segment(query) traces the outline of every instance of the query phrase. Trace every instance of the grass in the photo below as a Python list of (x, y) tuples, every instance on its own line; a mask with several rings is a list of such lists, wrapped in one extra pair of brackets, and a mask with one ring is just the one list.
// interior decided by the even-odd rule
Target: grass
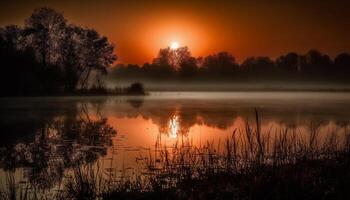
[[(159, 139), (155, 145), (155, 149), (140, 157), (145, 168), (142, 175), (128, 174), (123, 170), (117, 177), (117, 172), (106, 175), (101, 172), (98, 167), (88, 166), (81, 166), (71, 170), (65, 179), (59, 193), (56, 197), (64, 199), (260, 199), (350, 199), (350, 134), (345, 126), (343, 133), (339, 134), (335, 131), (329, 130), (326, 136), (321, 136), (318, 126), (314, 124), (310, 125), (309, 132), (302, 133), (295, 129), (282, 128), (274, 131), (270, 130), (263, 131), (261, 127), (261, 120), (256, 112), (254, 121), (245, 123), (244, 127), (233, 130), (232, 134), (223, 141), (215, 143), (209, 141), (199, 146), (195, 145), (187, 138), (180, 139), (170, 149)], [(7, 188), (0, 193), (9, 199), (13, 199), (21, 193), (26, 194), (28, 190), (19, 188), (10, 177)]]
[(60, 193), (56, 190), (52, 190), (40, 189), (41, 188), (37, 186), (39, 185), (34, 185), (28, 182), (22, 180), (17, 182), (13, 172), (7, 172), (5, 176), (5, 184), (1, 185), (0, 194), (0, 199), (5, 200), (40, 200), (61, 199)]
[[(350, 185), (350, 135), (344, 128), (344, 134), (339, 135), (331, 130), (323, 140), (316, 125), (311, 125), (308, 134), (301, 133), (296, 130), (282, 129), (275, 132), (269, 131), (263, 133), (261, 129), (261, 123), (256, 111), (256, 117), (253, 123), (246, 122), (242, 130), (235, 129), (229, 138), (218, 143), (208, 142), (202, 146), (195, 146), (189, 139), (181, 140), (170, 149), (158, 141), (155, 151), (142, 158), (147, 170), (147, 182), (139, 193), (128, 193), (128, 199), (140, 198), (167, 199), (290, 199), (350, 199), (350, 193), (347, 189)], [(125, 193), (116, 192), (110, 194), (110, 200), (121, 196), (125, 197)]]

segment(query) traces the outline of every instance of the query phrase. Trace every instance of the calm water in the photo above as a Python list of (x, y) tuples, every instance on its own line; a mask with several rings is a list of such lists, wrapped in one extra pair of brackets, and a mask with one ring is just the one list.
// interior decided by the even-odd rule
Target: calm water
[(192, 140), (195, 145), (200, 145), (207, 141), (216, 141), (227, 138), (235, 129), (242, 129), (245, 122), (254, 122), (255, 108), (258, 112), (262, 123), (262, 130), (278, 131), (282, 128), (294, 129), (302, 133), (306, 133), (308, 129), (315, 128), (322, 134), (331, 131), (340, 133), (347, 128), (350, 117), (350, 93), (286, 92), (239, 92), (225, 93), (203, 92), (164, 92), (154, 93), (146, 97), (69, 97), (25, 98), (5, 98), (0, 100), (0, 181), (4, 181), (6, 172), (10, 171), (15, 172), (17, 181), (31, 181), (44, 188), (50, 188), (55, 186), (68, 170), (78, 165), (92, 163), (97, 163), (102, 170), (107, 173), (112, 170), (128, 170), (138, 174), (143, 168), (142, 162), (139, 158), (153, 149), (159, 139), (170, 147), (174, 143), (185, 138)]

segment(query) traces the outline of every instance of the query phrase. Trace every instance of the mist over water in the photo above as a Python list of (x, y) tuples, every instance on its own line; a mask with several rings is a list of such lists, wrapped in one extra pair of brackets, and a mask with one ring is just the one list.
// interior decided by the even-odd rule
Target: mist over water
[[(185, 80), (181, 81), (177, 80), (171, 81), (161, 81), (139, 80), (143, 83), (146, 89), (150, 91), (170, 91), (174, 92), (179, 91), (190, 91), (194, 92), (199, 91), (205, 92), (206, 91), (224, 91), (228, 92), (233, 91), (346, 91), (350, 90), (349, 84), (345, 83), (324, 82), (310, 81), (298, 82), (286, 80), (285, 81), (279, 80), (281, 81), (239, 81), (235, 82), (225, 81), (214, 81), (216, 82), (206, 80), (200, 81), (187, 81)], [(135, 79), (127, 80), (111, 79), (107, 76), (108, 77), (104, 77), (106, 87), (109, 88), (121, 87), (125, 87), (135, 82)]]
[(5, 177), (5, 172), (9, 170), (16, 170), (17, 178), (23, 180), (40, 183), (44, 187), (53, 187), (59, 180), (46, 179), (48, 173), (57, 177), (62, 177), (66, 170), (76, 165), (87, 163), (102, 163), (103, 169), (107, 170), (112, 167), (121, 170), (127, 168), (139, 174), (143, 169), (137, 159), (154, 147), (160, 136), (166, 146), (170, 147), (177, 141), (188, 138), (196, 145), (200, 145), (204, 142), (223, 140), (231, 134), (234, 129), (242, 129), (244, 122), (254, 122), (254, 109), (258, 111), (261, 121), (263, 130), (278, 130), (282, 128), (286, 128), (304, 133), (313, 128), (319, 129), (321, 135), (331, 130), (340, 134), (347, 128), (350, 117), (350, 97), (349, 93), (305, 92), (151, 92), (149, 96), (139, 97), (128, 96), (124, 97), (78, 97), (10, 98), (4, 98), (0, 100), (0, 112), (1, 142), (0, 155), (1, 177)]
[[(332, 3), (277, 3), (273, 2), (251, 3), (236, 1), (232, 4), (224, 1), (210, 3), (202, 1), (197, 3), (148, 1), (144, 4), (140, 2), (122, 3), (103, 2), (91, 3), (75, 1), (73, 5), (52, 1), (33, 2), (18, 7), (18, 2), (1, 3), (0, 9), (7, 9), (0, 21), (0, 58), (2, 73), (0, 81), (0, 199), (153, 199), (350, 199), (350, 78), (350, 61), (349, 46), (347, 5), (337, 0)], [(118, 14), (111, 18), (111, 10)]]

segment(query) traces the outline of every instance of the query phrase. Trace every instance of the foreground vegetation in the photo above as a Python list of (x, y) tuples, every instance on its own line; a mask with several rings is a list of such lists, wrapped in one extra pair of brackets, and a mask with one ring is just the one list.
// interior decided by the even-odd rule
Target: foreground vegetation
[(139, 159), (145, 167), (141, 175), (129, 174), (126, 170), (119, 172), (111, 167), (106, 173), (98, 163), (93, 165), (89, 164), (73, 168), (56, 188), (50, 191), (41, 190), (37, 186), (24, 182), (16, 182), (13, 174), (9, 173), (3, 186), (1, 192), (2, 199), (350, 199), (350, 193), (348, 189), (350, 185), (350, 135), (346, 125), (341, 133), (331, 129), (326, 135), (321, 134), (316, 125), (311, 125), (308, 133), (302, 133), (293, 129), (282, 129), (274, 131), (261, 131), (261, 120), (256, 116), (255, 122), (246, 122), (245, 126), (234, 130), (231, 136), (224, 141), (208, 142), (199, 146), (195, 145), (186, 137), (181, 138), (170, 148), (163, 144), (160, 135), (154, 149), (150, 151), (148, 155), (142, 155)]

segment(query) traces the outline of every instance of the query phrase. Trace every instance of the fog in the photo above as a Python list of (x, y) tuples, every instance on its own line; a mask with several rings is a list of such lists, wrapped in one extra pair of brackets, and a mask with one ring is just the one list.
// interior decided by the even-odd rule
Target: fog
[(144, 84), (146, 90), (151, 91), (256, 91), (254, 90), (263, 91), (346, 91), (350, 90), (350, 85), (345, 83), (318, 82), (306, 81), (302, 82), (282, 81), (260, 81), (234, 82), (224, 81), (220, 82), (208, 81), (183, 81), (179, 80), (161, 81), (139, 80), (135, 79), (129, 80), (121, 80), (111, 79), (107, 76), (104, 80), (105, 83), (108, 88), (124, 87), (129, 85), (135, 82), (140, 82)]

